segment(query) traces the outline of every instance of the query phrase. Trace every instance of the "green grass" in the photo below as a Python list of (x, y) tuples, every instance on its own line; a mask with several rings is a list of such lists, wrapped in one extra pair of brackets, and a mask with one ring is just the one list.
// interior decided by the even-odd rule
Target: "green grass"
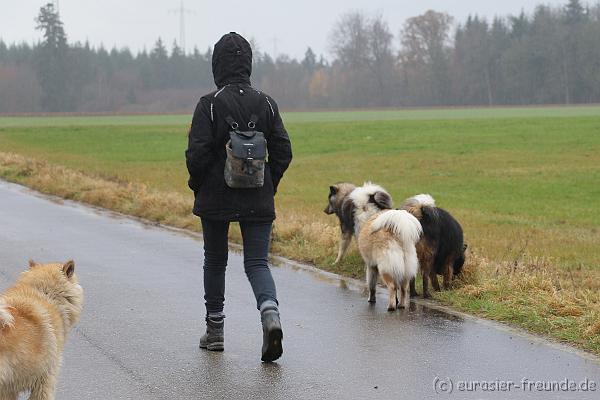
[[(286, 256), (314, 263), (331, 271), (362, 278), (362, 264), (355, 248), (340, 266), (332, 266), (337, 244), (337, 220), (323, 213), (329, 184), (340, 181), (362, 182), (371, 179), (387, 188), (398, 204), (406, 197), (419, 193), (432, 193), (440, 206), (449, 210), (461, 221), (471, 253), (471, 269), (480, 269), (478, 277), (463, 288), (440, 294), (438, 299), (457, 308), (490, 318), (508, 322), (578, 345), (600, 355), (600, 278), (600, 106), (570, 107), (422, 110), (398, 110), (285, 114), (284, 118), (293, 143), (294, 160), (280, 187), (277, 197), (278, 219), (275, 234), (274, 250)], [(110, 180), (140, 183), (163, 192), (174, 192), (191, 201), (184, 158), (190, 116), (128, 116), (0, 118), (0, 152), (12, 152)], [(27, 174), (0, 170), (0, 176), (27, 183)], [(519, 273), (507, 273), (518, 266)]]
[[(540, 118), (544, 117), (573, 117), (596, 116), (600, 115), (600, 105), (587, 105), (574, 107), (556, 106), (530, 107), (491, 107), (439, 109), (432, 108), (422, 109), (395, 109), (315, 112), (294, 112), (284, 113), (283, 118), (288, 123), (321, 122), (381, 121), (422, 120), (428, 120), (449, 119), (453, 120), (468, 119)], [(181, 115), (113, 115), (85, 116), (44, 116), (18, 117), (0, 116), (0, 127), (23, 127), (32, 126), (41, 127), (58, 126), (151, 125), (188, 125), (191, 120), (191, 115), (187, 114)]]
[[(332, 182), (373, 180), (390, 190), (397, 202), (413, 194), (425, 192), (432, 194), (441, 206), (451, 210), (464, 222), (467, 240), (484, 249), (490, 256), (497, 257), (527, 242), (526, 250), (534, 255), (554, 257), (560, 265), (600, 267), (600, 252), (594, 250), (599, 241), (600, 213), (592, 211), (600, 201), (600, 117), (556, 117), (498, 118), (361, 121), (351, 112), (346, 114), (348, 122), (292, 122), (308, 119), (309, 114), (296, 114), (287, 124), (294, 146), (294, 161), (282, 184), (278, 199), (279, 208), (323, 220), (322, 212), (328, 187)], [(0, 150), (15, 152), (105, 177), (144, 183), (161, 190), (188, 193), (183, 152), (186, 146), (186, 124), (173, 124), (177, 116), (149, 116), (160, 125), (120, 123), (122, 118), (148, 118), (148, 117), (86, 117), (87, 125), (78, 117), (70, 124), (63, 126), (42, 126), (37, 118), (22, 118), (16, 123), (0, 122)], [(547, 108), (532, 108), (519, 111), (529, 113), (547, 112)], [(586, 108), (563, 108), (565, 116)], [(452, 112), (456, 110), (418, 110), (429, 113)], [(93, 125), (108, 118), (113, 125)], [(474, 109), (472, 113), (491, 112), (485, 109)], [(331, 113), (337, 118), (345, 114)], [(314, 116), (320, 121), (322, 113)]]

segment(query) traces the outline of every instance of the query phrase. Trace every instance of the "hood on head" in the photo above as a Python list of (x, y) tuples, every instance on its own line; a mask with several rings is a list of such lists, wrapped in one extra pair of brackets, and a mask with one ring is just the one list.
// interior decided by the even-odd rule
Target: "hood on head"
[(239, 83), (250, 84), (250, 78), (252, 71), (252, 50), (250, 45), (247, 40), (235, 32), (232, 32), (225, 35), (215, 44), (212, 57), (212, 67), (215, 85), (220, 88), (228, 84)]

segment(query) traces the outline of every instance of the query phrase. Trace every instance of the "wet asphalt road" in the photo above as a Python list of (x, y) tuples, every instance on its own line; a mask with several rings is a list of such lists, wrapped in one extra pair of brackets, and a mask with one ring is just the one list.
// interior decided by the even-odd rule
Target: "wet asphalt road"
[[(278, 363), (267, 365), (260, 362), (261, 333), (258, 312), (238, 254), (230, 254), (226, 298), (226, 352), (209, 354), (196, 347), (203, 328), (202, 275), (202, 244), (197, 238), (70, 203), (34, 195), (25, 188), (0, 181), (0, 290), (15, 280), (29, 258), (42, 262), (74, 259), (87, 298), (82, 320), (68, 338), (57, 396), (58, 400), (157, 399), (474, 399), (479, 398), (510, 399), (600, 399), (600, 387), (595, 392), (539, 391), (530, 386), (503, 391), (467, 391), (462, 382), (482, 383), (509, 380), (520, 386), (523, 378), (533, 381), (593, 381), (600, 386), (600, 366), (597, 360), (510, 330), (499, 329), (493, 324), (461, 317), (413, 304), (411, 310), (388, 313), (383, 291), (376, 306), (370, 306), (362, 294), (337, 281), (303, 269), (281, 266), (272, 268), (280, 297), (284, 337), (284, 355)], [(437, 391), (444, 391), (448, 379), (452, 380), (452, 393), (435, 393), (435, 377), (442, 379)]]

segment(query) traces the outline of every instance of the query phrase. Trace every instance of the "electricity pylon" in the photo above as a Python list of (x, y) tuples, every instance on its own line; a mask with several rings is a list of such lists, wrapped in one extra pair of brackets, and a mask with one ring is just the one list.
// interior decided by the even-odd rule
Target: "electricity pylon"
[(179, 45), (185, 55), (186, 50), (185, 37), (185, 14), (192, 14), (196, 13), (193, 10), (187, 9), (184, 6), (183, 0), (182, 0), (178, 9), (173, 9), (169, 10), (169, 13), (174, 13), (179, 15), (180, 32)]

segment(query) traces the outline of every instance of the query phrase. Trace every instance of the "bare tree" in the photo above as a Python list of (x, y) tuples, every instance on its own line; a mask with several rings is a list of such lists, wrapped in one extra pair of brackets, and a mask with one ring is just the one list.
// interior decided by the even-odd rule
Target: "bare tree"
[[(394, 61), (392, 46), (393, 37), (387, 24), (380, 15), (370, 18), (359, 12), (353, 12), (343, 15), (334, 28), (330, 37), (330, 46), (336, 58), (346, 70), (351, 72), (353, 76), (349, 81), (354, 85), (357, 92), (364, 94), (371, 93), (371, 98), (374, 105), (382, 106), (390, 104), (390, 81), (393, 75)], [(377, 90), (373, 93), (372, 87)]]
[(416, 60), (426, 63), (434, 63), (445, 51), (450, 44), (450, 29), (453, 19), (449, 14), (429, 10), (425, 14), (410, 18), (405, 22), (401, 37), (401, 43), (403, 47), (404, 53)]
[(343, 15), (336, 24), (330, 36), (330, 47), (333, 53), (342, 64), (351, 68), (358, 68), (365, 65), (368, 61), (369, 46), (368, 31), (368, 21), (365, 15), (361, 12), (355, 11)]
[(380, 105), (386, 106), (390, 104), (391, 100), (390, 95), (391, 84), (394, 76), (394, 59), (392, 47), (393, 36), (390, 31), (388, 24), (379, 15), (372, 19), (368, 31), (368, 39), (370, 56), (369, 65), (376, 79), (379, 90)]
[(425, 80), (429, 80), (429, 93), (422, 93), (425, 97), (430, 97), (434, 103), (439, 104), (446, 100), (449, 89), (448, 62), (448, 55), (450, 47), (450, 30), (453, 19), (449, 14), (429, 10), (425, 14), (408, 19), (405, 23), (401, 35), (401, 62), (406, 73), (417, 74), (426, 74)]

